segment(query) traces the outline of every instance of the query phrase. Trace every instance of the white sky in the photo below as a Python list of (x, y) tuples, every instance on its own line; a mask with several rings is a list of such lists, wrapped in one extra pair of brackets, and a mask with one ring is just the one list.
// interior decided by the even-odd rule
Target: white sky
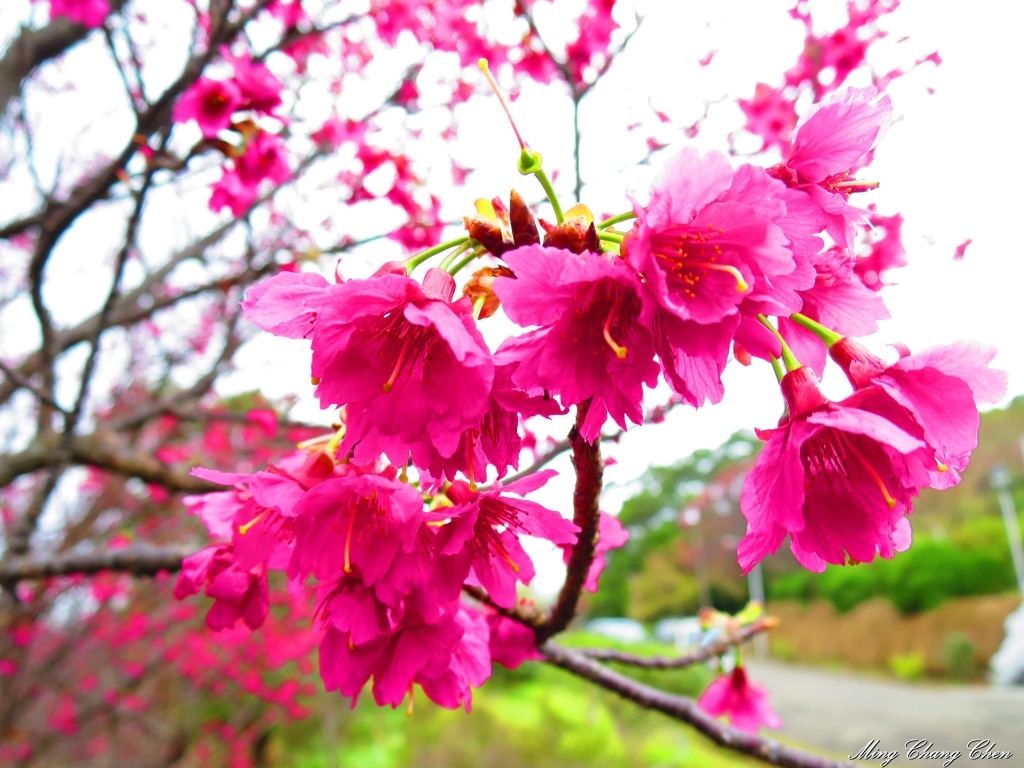
[[(889, 342), (905, 342), (912, 350), (969, 337), (999, 346), (996, 364), (1010, 372), (1009, 397), (1024, 392), (1024, 346), (1020, 342), (1022, 248), (1017, 234), (1024, 160), (1009, 144), (1019, 132), (1019, 33), (1024, 17), (1020, 4), (989, 1), (963, 6), (924, 0), (904, 0), (902, 7), (882, 23), (892, 36), (874, 47), (871, 59), (881, 73), (938, 49), (945, 63), (937, 69), (929, 63), (892, 85), (889, 91), (899, 118), (880, 145), (870, 173), (882, 186), (860, 200), (877, 203), (880, 213), (902, 212), (910, 267), (892, 274), (884, 296), (893, 316), (868, 343), (881, 353)], [(750, 96), (757, 81), (777, 84), (802, 47), (803, 26), (785, 14), (792, 0), (749, 0), (714, 3), (651, 0), (638, 5), (647, 18), (636, 38), (582, 106), (584, 199), (597, 214), (627, 211), (626, 189), (644, 198), (651, 178), (669, 156), (687, 143), (706, 151), (727, 148), (725, 136), (743, 123), (733, 98)], [(644, 427), (607, 450), (619, 463), (608, 469), (604, 509), (615, 513), (628, 493), (626, 485), (652, 463), (670, 463), (700, 447), (714, 447), (737, 429), (773, 425), (782, 405), (770, 368), (757, 361), (748, 369), (734, 364), (725, 372), (726, 396), (721, 405), (702, 409), (680, 408), (662, 425)], [(504, 195), (514, 185), (529, 201), (541, 198), (535, 181), (516, 172), (517, 146), (494, 97), (480, 96), (457, 109), (461, 137), (454, 146), (437, 145), (433, 166), (447, 179), (447, 152), (474, 169), (466, 186), (443, 193), (444, 215), (452, 221), (471, 211), (474, 197)], [(220, 381), (218, 392), (226, 395), (260, 385), (269, 396), (298, 395), (295, 417), (329, 421), (331, 414), (318, 414), (308, 381), (308, 352), (300, 342), (261, 336), (237, 355), (238, 371)], [(544, 155), (547, 171), (562, 169), (556, 184), (566, 205), (571, 194), (572, 106), (560, 90), (527, 85), (512, 108), (526, 141)], [(673, 146), (654, 157), (651, 166), (634, 165), (646, 152), (644, 139), (657, 124), (647, 100), (685, 127), (704, 113), (704, 102), (721, 98), (695, 141), (682, 140), (678, 129), (657, 126), (656, 135)], [(531, 548), (539, 570), (534, 592), (543, 597), (558, 588), (561, 562), (542, 542)], [(402, 255), (386, 241), (345, 257), (341, 269), (347, 278), (365, 274), (371, 264)], [(572, 478), (567, 458), (552, 465), (563, 474), (535, 496), (539, 501), (569, 514)], [(386, 231), (393, 219), (360, 212), (351, 218), (351, 233), (358, 237)], [(812, 3), (820, 29), (831, 29), (843, 22), (844, 1)], [(551, 9), (538, 5), (538, 21), (550, 42), (557, 42), (558, 24)], [(32, 341), (33, 328), (24, 337), (0, 339), (0, 353), (11, 356)], [(483, 330), (495, 347), (509, 330), (489, 320)], [(953, 262), (954, 247), (969, 237), (974, 240), (962, 262)], [(826, 386), (835, 397), (844, 395), (843, 382), (827, 375)], [(583, 0), (560, 0), (558, 12), (579, 10)], [(0, 18), (5, 22), (20, 14), (18, 0)], [(707, 69), (696, 65), (711, 49), (718, 51)], [(7, 329), (22, 323), (9, 315), (0, 318)], [(380, 62), (381, 68), (402, 69), (398, 60)], [(330, 108), (325, 102), (308, 106), (312, 113)], [(564, 436), (568, 423), (558, 423), (552, 433)], [(627, 125), (643, 122), (645, 127), (629, 133)], [(351, 98), (380, 98), (352, 91)]]

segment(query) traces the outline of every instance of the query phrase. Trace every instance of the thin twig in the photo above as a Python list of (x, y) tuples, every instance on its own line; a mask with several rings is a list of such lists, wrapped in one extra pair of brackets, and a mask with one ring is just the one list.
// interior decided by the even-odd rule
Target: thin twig
[(688, 667), (721, 656), (734, 646), (742, 643), (760, 633), (771, 629), (778, 625), (778, 620), (773, 617), (765, 617), (722, 637), (703, 648), (689, 654), (674, 657), (658, 656), (644, 656), (612, 649), (595, 649), (579, 648), (574, 650), (596, 661), (611, 662), (652, 669), (668, 669)]

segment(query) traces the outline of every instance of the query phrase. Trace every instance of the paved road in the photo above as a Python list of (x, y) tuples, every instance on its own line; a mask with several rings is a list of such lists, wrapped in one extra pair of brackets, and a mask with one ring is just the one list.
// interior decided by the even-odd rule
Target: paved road
[[(944, 764), (941, 759), (907, 759), (905, 743), (910, 739), (931, 741), (935, 750), (959, 750), (964, 754), (952, 764), (955, 768), (970, 766), (1024, 766), (1024, 688), (1007, 689), (978, 686), (957, 686), (902, 683), (856, 677), (847, 673), (815, 670), (772, 662), (748, 661), (751, 678), (764, 684), (770, 692), (772, 704), (785, 722), (782, 733), (809, 746), (815, 746), (844, 757), (854, 755), (871, 740), (879, 739), (881, 749), (902, 752), (890, 765), (917, 768), (935, 768)], [(977, 738), (995, 742), (994, 750), (1013, 752), (1010, 759), (971, 759), (966, 745)], [(858, 764), (879, 766), (881, 760), (858, 762)]]

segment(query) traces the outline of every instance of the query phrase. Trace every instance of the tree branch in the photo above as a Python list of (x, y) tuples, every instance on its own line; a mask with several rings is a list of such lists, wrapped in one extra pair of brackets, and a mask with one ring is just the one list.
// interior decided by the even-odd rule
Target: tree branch
[(548, 641), (539, 648), (549, 662), (637, 704), (642, 707), (659, 711), (675, 719), (689, 724), (721, 746), (749, 755), (774, 765), (790, 768), (855, 768), (853, 763), (836, 761), (789, 747), (767, 738), (737, 730), (701, 710), (693, 699), (664, 692), (645, 685), (606, 667), (578, 651), (565, 648)]
[(129, 573), (135, 576), (152, 576), (162, 571), (173, 572), (180, 570), (183, 559), (193, 553), (193, 548), (171, 547), (162, 547), (145, 544), (134, 544), (121, 549), (84, 553), (67, 553), (45, 558), (30, 556), (12, 558), (0, 563), (0, 583), (7, 585), (23, 580), (77, 574), (88, 575), (106, 571), (116, 571)]
[(585, 422), (592, 402), (587, 400), (577, 406), (576, 421), (569, 435), (576, 480), (573, 500), (574, 508), (573, 522), (581, 529), (578, 538), (570, 553), (565, 582), (547, 619), (541, 627), (536, 628), (538, 644), (565, 629), (575, 616), (578, 600), (594, 557), (599, 517), (599, 499), (602, 487), (603, 469), (599, 439), (592, 444), (582, 437), (580, 430)]
[(686, 655), (673, 657), (657, 656), (643, 656), (612, 649), (587, 649), (583, 648), (574, 650), (596, 661), (611, 662), (652, 669), (664, 669), (683, 668), (721, 656), (734, 646), (742, 643), (760, 633), (771, 629), (778, 625), (778, 619), (771, 617), (764, 617), (752, 623), (728, 634), (705, 647)]
[(124, 446), (121, 438), (113, 433), (103, 431), (84, 436), (75, 436), (65, 449), (60, 444), (61, 435), (53, 433), (38, 437), (25, 451), (0, 457), (0, 488), (6, 487), (18, 477), (65, 463), (92, 466), (160, 485), (172, 491), (195, 493), (223, 490), (222, 486), (192, 476), (187, 471), (169, 466), (147, 453), (137, 449)]

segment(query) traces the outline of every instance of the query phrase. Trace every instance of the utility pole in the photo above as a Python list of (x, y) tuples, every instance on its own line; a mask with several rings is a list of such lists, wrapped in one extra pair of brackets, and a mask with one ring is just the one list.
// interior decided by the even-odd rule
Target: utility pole
[[(996, 490), (1006, 530), (1019, 589), (1024, 596), (1024, 546), (1014, 501), (1010, 489), (1011, 477), (1006, 465), (998, 464), (991, 469), (989, 477), (991, 485)], [(1024, 441), (1021, 448), (1024, 449)]]

